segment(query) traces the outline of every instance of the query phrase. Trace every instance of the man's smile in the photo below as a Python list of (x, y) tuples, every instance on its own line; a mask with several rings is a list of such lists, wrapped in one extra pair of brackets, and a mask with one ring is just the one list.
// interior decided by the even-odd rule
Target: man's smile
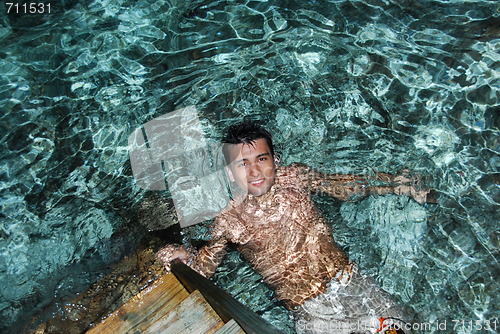
[(243, 143), (229, 146), (230, 158), (231, 163), (227, 167), (227, 171), (231, 182), (235, 182), (243, 191), (254, 196), (261, 196), (267, 193), (274, 183), (276, 172), (276, 166), (273, 158), (272, 151), (264, 138), (257, 138), (254, 142), (246, 144)]
[(253, 185), (260, 185), (264, 183), (265, 179), (263, 177), (262, 179), (255, 180), (253, 181), (248, 182)]

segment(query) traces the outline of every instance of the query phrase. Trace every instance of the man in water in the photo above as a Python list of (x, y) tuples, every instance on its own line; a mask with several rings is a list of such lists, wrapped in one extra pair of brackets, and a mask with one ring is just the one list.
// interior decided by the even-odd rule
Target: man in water
[(356, 197), (394, 193), (413, 197), (419, 204), (426, 201), (428, 191), (417, 189), (414, 180), (401, 176), (377, 173), (373, 177), (319, 173), (302, 164), (295, 164), (284, 167), (277, 167), (271, 136), (266, 130), (252, 123), (243, 122), (230, 127), (224, 140), (223, 151), (226, 160), (229, 179), (247, 195), (241, 200), (233, 199), (220, 215), (216, 217), (211, 227), (211, 242), (199, 250), (189, 249), (176, 245), (169, 245), (160, 250), (157, 255), (168, 269), (171, 260), (178, 258), (206, 277), (212, 276), (225, 255), (227, 243), (233, 243), (264, 281), (295, 315), (297, 333), (374, 333), (381, 330), (383, 319), (403, 316), (397, 306), (366, 277), (359, 274), (355, 265), (335, 243), (329, 226), (311, 199), (311, 192), (325, 193), (343, 201)]

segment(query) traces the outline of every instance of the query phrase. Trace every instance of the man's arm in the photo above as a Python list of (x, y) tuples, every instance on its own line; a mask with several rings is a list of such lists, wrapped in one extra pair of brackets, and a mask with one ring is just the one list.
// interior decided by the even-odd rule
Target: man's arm
[(227, 243), (226, 239), (220, 239), (216, 241), (212, 241), (207, 245), (201, 248), (199, 252), (194, 256), (194, 261), (189, 265), (196, 271), (208, 278), (212, 276), (222, 261), (227, 251), (226, 249)]
[[(168, 272), (170, 269), (170, 262), (175, 259), (178, 258), (200, 274), (208, 278), (214, 274), (216, 269), (221, 263), (223, 258), (227, 252), (226, 248), (227, 244), (227, 239), (220, 234), (221, 228), (216, 228), (212, 234), (212, 239), (209, 244), (203, 247), (198, 252), (193, 248), (186, 248), (183, 246), (171, 244), (164, 247), (157, 252), (156, 257), (162, 261)], [(218, 216), (214, 222), (214, 226), (218, 226), (219, 220)]]
[(387, 173), (375, 173), (375, 176), (333, 174), (321, 173), (303, 164), (294, 164), (290, 167), (297, 168), (299, 177), (301, 181), (311, 192), (324, 193), (341, 200), (345, 201), (350, 199), (368, 196), (374, 194), (378, 195), (391, 194), (406, 195), (412, 197), (420, 204), (427, 202), (435, 203), (435, 200), (430, 196), (431, 190), (420, 188), (420, 178), (416, 177), (411, 178), (404, 175), (399, 175), (395, 176)]

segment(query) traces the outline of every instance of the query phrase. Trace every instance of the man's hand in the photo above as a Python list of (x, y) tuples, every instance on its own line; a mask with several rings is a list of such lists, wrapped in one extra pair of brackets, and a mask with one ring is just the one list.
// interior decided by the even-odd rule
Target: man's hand
[(171, 244), (162, 248), (156, 253), (156, 257), (163, 262), (163, 264), (168, 271), (170, 271), (170, 262), (175, 259), (180, 259), (183, 263), (187, 264), (190, 258), (191, 253), (187, 249), (182, 246), (175, 244)]

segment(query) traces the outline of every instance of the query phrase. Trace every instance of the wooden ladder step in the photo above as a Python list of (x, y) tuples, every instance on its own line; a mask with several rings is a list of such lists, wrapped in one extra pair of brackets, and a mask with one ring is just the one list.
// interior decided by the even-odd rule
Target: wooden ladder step
[(188, 298), (187, 298), (168, 314), (159, 319), (143, 332), (143, 334), (180, 334), (211, 334), (217, 332), (220, 328), (224, 326), (224, 323), (208, 303), (198, 290), (194, 290)]
[(164, 316), (180, 305), (190, 294), (175, 277), (173, 274), (165, 274), (149, 287), (142, 291), (120, 307), (95, 327), (87, 332), (89, 334), (109, 334), (140, 333)]
[(234, 319), (231, 319), (230, 321), (226, 323), (223, 327), (218, 330), (215, 334), (245, 334), (245, 332), (243, 330)]

